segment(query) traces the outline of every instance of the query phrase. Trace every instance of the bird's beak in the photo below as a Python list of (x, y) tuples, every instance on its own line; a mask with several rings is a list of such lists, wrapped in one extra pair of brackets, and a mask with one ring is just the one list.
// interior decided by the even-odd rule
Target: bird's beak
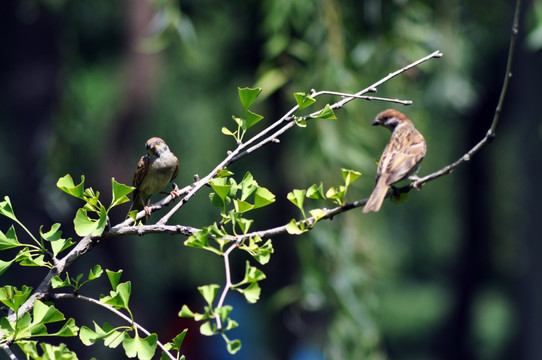
[(377, 117), (371, 124), (371, 126), (374, 126), (381, 125), (381, 123), (379, 119)]

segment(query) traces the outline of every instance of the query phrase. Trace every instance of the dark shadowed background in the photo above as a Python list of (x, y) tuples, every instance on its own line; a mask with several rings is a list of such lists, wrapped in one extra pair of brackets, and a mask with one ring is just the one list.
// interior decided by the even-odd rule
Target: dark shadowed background
[[(292, 93), (311, 89), (356, 92), (388, 74), (438, 49), (445, 57), (424, 64), (380, 86), (378, 95), (414, 101), (412, 106), (392, 105), (407, 114), (426, 138), (429, 150), (419, 173), (425, 175), (457, 159), (484, 135), (490, 124), (504, 76), (514, 5), (513, 1), (341, 0), (240, 0), (122, 1), (6, 0), (0, 4), (0, 106), (1, 196), (9, 195), (16, 213), (32, 232), (59, 221), (66, 236), (76, 238), (72, 221), (78, 204), (54, 186), (58, 178), (68, 173), (77, 180), (81, 176), (109, 202), (111, 177), (129, 185), (146, 139), (160, 135), (182, 161), (178, 183), (181, 187), (192, 183), (194, 174), (206, 175), (236, 144), (219, 129), (232, 124), (231, 115), (242, 113), (236, 87), (259, 86), (265, 89), (254, 110), (266, 117), (249, 135), (278, 119), (295, 104)], [(318, 226), (310, 234), (274, 239), (275, 255), (262, 270), (267, 274), (260, 302), (252, 306), (233, 294), (228, 300), (241, 327), (234, 333), (244, 344), (236, 359), (542, 359), (542, 291), (541, 180), (542, 125), (539, 107), (542, 96), (542, 2), (525, 1), (511, 85), (495, 140), (468, 163), (450, 175), (427, 184), (420, 192), (411, 192), (407, 204), (399, 205), (386, 201), (380, 213), (364, 215), (357, 209)], [(286, 199), (287, 191), (323, 181), (326, 187), (341, 183), (340, 167), (357, 170), (363, 174), (349, 192), (349, 200), (367, 197), (372, 188), (377, 161), (390, 133), (368, 126), (375, 115), (390, 104), (358, 100), (337, 112), (338, 121), (311, 121), (306, 129), (294, 128), (280, 141), (243, 159), (230, 168), (240, 178), (250, 169), (257, 181), (277, 195), (277, 204), (255, 215), (257, 229), (281, 225), (300, 215)], [(188, 359), (228, 359), (223, 339), (200, 336), (197, 323), (176, 317), (183, 303), (196, 310), (204, 307), (196, 286), (211, 283), (224, 284), (223, 264), (217, 256), (183, 246), (184, 237), (167, 235), (108, 239), (73, 265), (70, 274), (85, 272), (96, 263), (113, 270), (124, 269), (124, 280), (132, 280), (132, 305), (136, 320), (165, 342), (188, 326), (185, 350)], [(170, 222), (200, 227), (219, 219), (218, 209), (209, 206), (208, 190), (201, 191)], [(91, 326), (91, 319), (112, 321), (93, 306), (65, 301), (56, 304), (80, 325)], [(83, 358), (117, 359), (123, 355), (98, 345), (88, 348), (73, 339), (64, 339)], [(0, 278), (0, 284), (39, 284), (34, 269), (13, 267)], [(246, 257), (234, 255), (234, 276), (242, 276)], [(85, 289), (85, 295), (96, 297), (108, 285), (104, 282)], [(112, 223), (122, 220), (129, 205), (112, 214)], [(0, 230), (6, 231), (10, 223), (0, 218)]]

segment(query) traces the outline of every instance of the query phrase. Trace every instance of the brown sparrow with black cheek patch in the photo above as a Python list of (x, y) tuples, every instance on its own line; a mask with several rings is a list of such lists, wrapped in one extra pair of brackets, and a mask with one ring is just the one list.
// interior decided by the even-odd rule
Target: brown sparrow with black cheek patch
[(371, 124), (372, 126), (381, 125), (391, 130), (392, 132), (390, 140), (383, 152), (378, 166), (375, 187), (364, 208), (362, 213), (374, 212), (378, 212), (386, 195), (389, 188), (392, 184), (404, 179), (416, 173), (418, 169), (418, 165), (423, 159), (426, 153), (426, 143), (421, 133), (416, 130), (412, 122), (402, 113), (393, 109), (389, 109), (380, 113)]
[[(133, 197), (133, 203), (129, 212), (135, 210), (140, 211), (144, 209), (147, 215), (151, 215), (148, 207), (151, 195), (160, 193), (178, 174), (179, 166), (179, 162), (177, 158), (170, 150), (166, 143), (161, 138), (153, 137), (148, 140), (145, 144), (148, 154), (142, 157), (138, 163), (133, 180), (133, 186), (136, 187)], [(142, 223), (146, 223), (146, 218), (142, 218)]]

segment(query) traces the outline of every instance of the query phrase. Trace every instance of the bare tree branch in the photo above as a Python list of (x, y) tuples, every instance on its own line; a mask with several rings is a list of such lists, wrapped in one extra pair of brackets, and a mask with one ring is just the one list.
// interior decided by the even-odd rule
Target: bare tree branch
[(475, 146), (453, 163), (433, 173), (418, 179), (410, 184), (410, 188), (420, 188), (423, 184), (445, 175), (449, 174), (457, 167), (465, 162), (467, 162), (479, 151), (485, 146), (492, 141), (496, 134), (496, 128), (499, 121), (502, 109), (508, 88), (509, 82), (512, 76), (512, 63), (518, 31), (519, 18), (521, 6), (521, 0), (517, 0), (516, 5), (511, 33), (507, 62), (503, 84), (497, 106), (493, 118), (492, 122), (486, 134)]
[[(495, 130), (501, 114), (503, 104), (511, 76), (512, 61), (518, 32), (519, 12), (522, 0), (518, 0), (514, 17), (507, 63), (504, 81), (499, 100), (490, 128), (484, 137), (472, 148), (466, 153), (454, 162), (432, 173), (414, 180), (414, 181), (398, 191), (407, 192), (413, 189), (418, 189), (423, 185), (442, 176), (449, 174), (457, 167), (465, 162), (469, 161), (472, 157), (495, 137)], [(178, 226), (148, 225), (141, 227), (129, 227), (119, 230), (118, 234), (136, 234), (159, 233), (182, 234), (188, 236), (193, 235), (201, 229), (183, 226)], [(366, 98), (361, 95), (370, 91), (374, 91), (375, 87), (382, 83), (422, 62), (434, 57), (441, 57), (443, 54), (438, 51), (389, 75), (385, 78), (356, 94), (349, 94), (327, 91), (313, 92), (313, 96), (326, 94), (348, 97), (338, 103), (344, 102), (341, 106), (347, 102), (357, 98)], [(276, 227), (246, 234), (224, 239), (239, 243), (246, 239), (256, 236), (268, 238), (287, 233), (286, 229), (288, 225), (284, 225)], [(368, 199), (360, 199), (360, 200), (330, 209), (321, 209), (327, 214), (321, 219), (330, 219), (340, 213), (356, 208), (364, 206)], [(296, 222), (299, 225), (304, 224), (310, 229), (315, 223), (314, 217), (310, 217), (305, 220)], [(392, 196), (393, 190), (388, 193), (386, 197)], [(385, 101), (395, 101), (390, 98)], [(331, 107), (337, 106), (337, 103)], [(289, 113), (293, 113), (291, 109)], [(266, 139), (273, 138), (272, 136)]]

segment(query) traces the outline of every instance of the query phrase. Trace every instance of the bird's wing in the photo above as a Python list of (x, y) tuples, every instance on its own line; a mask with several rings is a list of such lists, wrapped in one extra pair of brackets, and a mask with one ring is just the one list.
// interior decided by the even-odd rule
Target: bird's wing
[(178, 176), (179, 170), (179, 162), (178, 158), (173, 155), (175, 157), (176, 165), (175, 170), (172, 176), (170, 181), (171, 181)]
[(412, 173), (425, 155), (426, 151), (426, 145), (422, 135), (415, 131), (410, 131), (394, 134), (385, 149), (379, 164), (377, 178), (384, 177), (386, 178), (385, 184), (390, 185), (403, 179)]
[(140, 160), (137, 165), (136, 171), (134, 175), (133, 182), (133, 186), (136, 187), (136, 192), (146, 174), (149, 167), (149, 162), (150, 160), (148, 156), (142, 156)]

